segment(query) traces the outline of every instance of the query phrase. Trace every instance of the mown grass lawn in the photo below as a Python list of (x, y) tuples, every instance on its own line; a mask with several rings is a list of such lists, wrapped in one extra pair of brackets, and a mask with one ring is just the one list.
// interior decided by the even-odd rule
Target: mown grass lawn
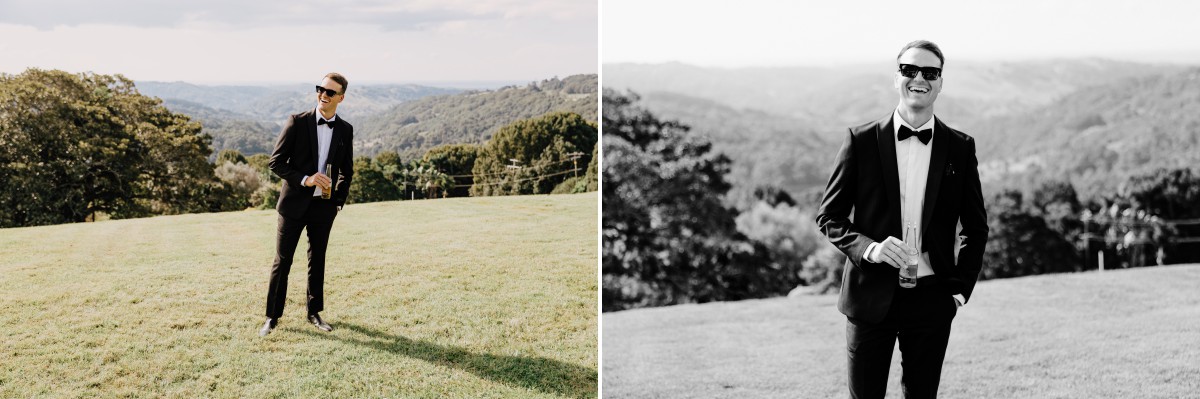
[[(962, 307), (955, 319), (938, 397), (951, 398), (1200, 398), (1200, 265), (1179, 265), (1111, 271), (1039, 276), (980, 282), (969, 305)], [(836, 295), (677, 306), (603, 314), (603, 398), (846, 398), (845, 319), (836, 309)], [(901, 398), (899, 351), (894, 352), (887, 397)]]
[(288, 302), (279, 329), (264, 339), (256, 334), (263, 321), (268, 274), (273, 255), (277, 213), (273, 210), (190, 215), (0, 230), (0, 397), (168, 397), (587, 398), (597, 396), (597, 194), (471, 198), (349, 205), (336, 217), (327, 259), (325, 320), (336, 329), (326, 334), (303, 322), (307, 243), (303, 238), (289, 279)]

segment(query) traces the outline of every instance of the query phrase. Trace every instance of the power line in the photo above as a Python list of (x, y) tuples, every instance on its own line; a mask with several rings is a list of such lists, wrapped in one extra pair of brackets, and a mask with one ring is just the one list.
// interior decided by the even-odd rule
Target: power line
[[(496, 183), (479, 183), (464, 185), (455, 185), (454, 188), (463, 187), (469, 187), (473, 185), (493, 185), (504, 184), (508, 182), (518, 182), (532, 180), (547, 177), (562, 175), (580, 170), (579, 168), (575, 168), (549, 174), (534, 176), (527, 178), (511, 181), (504, 181)], [(399, 181), (401, 183), (417, 186), (416, 182), (421, 179), (404, 179)]]
[(453, 188), (469, 187), (473, 186), (490, 186), (507, 184), (526, 181), (567, 174), (580, 170), (577, 168), (573, 169), (570, 169), (545, 175), (535, 176), (527, 178), (515, 180), (508, 180), (490, 183), (477, 183), (470, 185), (454, 185)]
[[(455, 175), (447, 175), (453, 178), (466, 177), (475, 177), (490, 176), (507, 175), (512, 172), (504, 171), (506, 172), (500, 172), (477, 174)], [(521, 169), (528, 168), (539, 169), (554, 165), (560, 164), (574, 161), (571, 159), (567, 159), (565, 160), (555, 161), (543, 164), (524, 167)]]
[[(500, 172), (476, 174), (454, 175), (446, 175), (449, 177), (454, 178), (496, 176), (503, 176), (510, 175), (512, 171), (506, 171), (504, 172)], [(555, 161), (543, 164), (525, 167), (523, 168), (532, 169), (543, 169), (547, 167), (572, 161), (570, 158), (565, 160)]]

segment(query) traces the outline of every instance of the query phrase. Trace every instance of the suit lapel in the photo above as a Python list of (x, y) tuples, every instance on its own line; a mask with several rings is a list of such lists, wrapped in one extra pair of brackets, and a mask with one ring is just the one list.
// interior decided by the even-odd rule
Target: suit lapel
[(880, 158), (882, 177), (887, 195), (889, 214), (888, 230), (898, 236), (903, 232), (900, 230), (902, 209), (900, 201), (900, 191), (896, 157), (895, 134), (891, 114), (877, 124), (878, 128), (876, 135)]
[(339, 134), (339, 128), (332, 128), (331, 140), (327, 156), (327, 163), (330, 163), (334, 165), (338, 165), (340, 149), (342, 143), (341, 134)]
[[(315, 110), (314, 110), (309, 118), (307, 123), (308, 127), (312, 157), (314, 164), (319, 162), (319, 147), (316, 122), (317, 114)], [(320, 171), (321, 165), (316, 165), (316, 171)]]
[(922, 212), (922, 237), (929, 226), (936, 203), (941, 181), (944, 174), (946, 161), (951, 137), (948, 127), (935, 117), (934, 138), (931, 143), (931, 152)]

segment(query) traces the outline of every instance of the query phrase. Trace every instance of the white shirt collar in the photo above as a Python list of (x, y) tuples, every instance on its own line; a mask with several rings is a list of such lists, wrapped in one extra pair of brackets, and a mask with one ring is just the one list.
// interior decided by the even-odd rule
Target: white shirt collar
[(335, 121), (338, 117), (336, 113), (335, 113), (334, 117), (329, 119), (325, 119), (318, 108), (314, 108), (314, 112), (317, 118), (324, 119), (327, 123)]
[(930, 129), (932, 133), (935, 123), (936, 115), (931, 117), (928, 121), (919, 128), (915, 129), (905, 121), (899, 114), (898, 109), (895, 109), (893, 115), (893, 137), (898, 137), (898, 131), (900, 126), (908, 127), (910, 130), (917, 131), (926, 129)]

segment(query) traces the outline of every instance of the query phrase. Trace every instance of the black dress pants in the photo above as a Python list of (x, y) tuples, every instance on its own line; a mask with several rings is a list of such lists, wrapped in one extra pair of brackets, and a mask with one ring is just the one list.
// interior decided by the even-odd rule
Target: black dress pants
[(314, 198), (301, 218), (295, 219), (279, 215), (278, 223), (276, 255), (271, 269), (266, 309), (266, 318), (281, 318), (286, 300), (288, 274), (293, 263), (293, 257), (302, 231), (307, 230), (309, 246), (308, 254), (307, 305), (308, 314), (314, 314), (323, 310), (323, 286), (326, 250), (333, 221), (338, 213), (333, 201)]
[(890, 308), (884, 320), (878, 323), (872, 323), (848, 317), (847, 328), (848, 377), (851, 398), (868, 399), (883, 399), (885, 395), (893, 350), (898, 339), (901, 353), (902, 376), (901, 383), (905, 399), (924, 398), (936, 398), (942, 364), (945, 356), (952, 320), (958, 311), (955, 299), (938, 284), (935, 276), (920, 278), (917, 287), (909, 289), (897, 287)]

